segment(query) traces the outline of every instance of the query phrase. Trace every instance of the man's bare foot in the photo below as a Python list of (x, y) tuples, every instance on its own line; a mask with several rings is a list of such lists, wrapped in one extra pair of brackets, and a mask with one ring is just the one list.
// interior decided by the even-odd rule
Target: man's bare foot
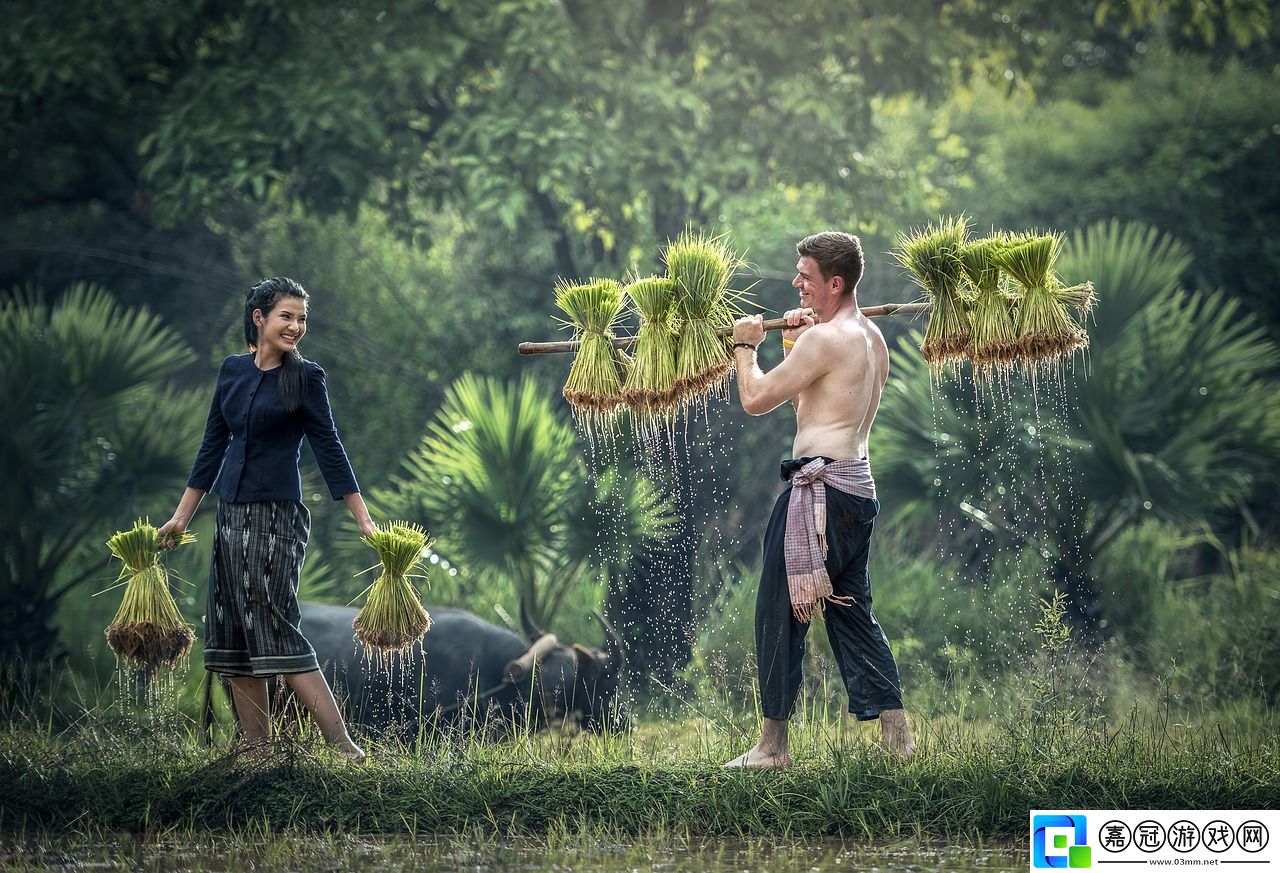
[(777, 753), (771, 750), (763, 750), (758, 746), (723, 765), (724, 768), (769, 769), (783, 769), (788, 768), (793, 764), (788, 752)]
[(356, 764), (362, 764), (366, 761), (367, 757), (366, 753), (358, 746), (354, 742), (349, 741), (338, 744), (335, 747), (339, 754), (350, 761)]
[(880, 717), (882, 731), (881, 750), (888, 755), (902, 761), (910, 760), (916, 753), (917, 747), (910, 730), (905, 711), (900, 709), (881, 710)]

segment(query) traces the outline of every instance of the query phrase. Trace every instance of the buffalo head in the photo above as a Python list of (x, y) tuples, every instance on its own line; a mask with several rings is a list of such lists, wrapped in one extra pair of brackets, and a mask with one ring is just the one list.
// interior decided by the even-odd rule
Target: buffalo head
[(523, 603), (520, 610), (523, 627), (532, 644), (522, 655), (506, 664), (505, 676), (515, 685), (532, 691), (536, 708), (547, 723), (570, 721), (583, 728), (594, 731), (625, 730), (627, 726), (624, 705), (619, 691), (625, 671), (625, 652), (620, 637), (603, 616), (595, 614), (605, 632), (605, 650), (580, 644), (563, 645), (554, 634), (543, 631), (533, 624)]

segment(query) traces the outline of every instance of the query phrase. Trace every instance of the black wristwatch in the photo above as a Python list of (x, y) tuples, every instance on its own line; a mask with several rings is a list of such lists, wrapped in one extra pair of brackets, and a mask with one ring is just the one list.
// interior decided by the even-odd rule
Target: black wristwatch
[(741, 342), (735, 342), (733, 347), (735, 351), (739, 348), (746, 348), (750, 349), (754, 352), (757, 351), (757, 346), (749, 343)]

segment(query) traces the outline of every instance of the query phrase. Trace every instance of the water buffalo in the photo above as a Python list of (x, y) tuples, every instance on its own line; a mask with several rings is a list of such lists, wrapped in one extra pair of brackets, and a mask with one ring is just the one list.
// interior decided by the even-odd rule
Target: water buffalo
[(339, 701), (345, 700), (348, 721), (378, 736), (391, 732), (410, 738), (418, 735), (419, 728), (474, 725), (508, 728), (525, 724), (531, 717), (534, 728), (568, 722), (593, 731), (625, 729), (624, 709), (617, 693), (625, 664), (622, 643), (609, 624), (597, 615), (606, 632), (606, 651), (577, 644), (568, 647), (532, 624), (522, 608), (521, 617), (529, 642), (510, 630), (485, 622), (467, 610), (428, 606), (434, 623), (422, 642), (401, 665), (373, 666), (353, 639), (354, 608), (303, 602), (301, 609), (303, 631), (311, 642)]

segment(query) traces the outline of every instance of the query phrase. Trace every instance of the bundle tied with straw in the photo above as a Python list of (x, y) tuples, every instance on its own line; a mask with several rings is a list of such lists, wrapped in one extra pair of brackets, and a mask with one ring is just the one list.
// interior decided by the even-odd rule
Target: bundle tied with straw
[[(376, 527), (373, 534), (362, 537), (362, 542), (374, 549), (381, 563), (381, 573), (368, 590), (366, 602), (354, 620), (355, 637), (364, 646), (366, 654), (405, 654), (430, 628), (431, 620), (409, 578), (414, 578), (413, 571), (421, 567), (425, 552), (431, 542), (425, 530), (419, 526), (405, 522), (392, 522)], [(419, 578), (427, 578), (424, 572)]]
[(1071, 288), (1063, 288), (1053, 269), (1064, 240), (1060, 233), (1020, 235), (995, 254), (996, 264), (1018, 284), (1020, 296), (1017, 323), (1017, 342), (1020, 356), (1029, 363), (1044, 363), (1050, 365), (1088, 346), (1088, 336), (1067, 311), (1067, 305), (1075, 305), (1083, 314), (1093, 306), (1093, 286), (1089, 283)]
[(681, 320), (677, 343), (677, 375), (675, 387), (681, 402), (693, 402), (712, 393), (721, 393), (727, 389), (727, 378), (733, 366), (730, 338), (718, 335), (717, 329), (731, 328), (736, 317), (741, 314), (739, 304), (746, 293), (730, 289), (729, 282), (742, 263), (723, 236), (712, 237), (687, 230), (665, 248), (664, 258), (668, 274), (674, 283), (676, 310)]
[(169, 573), (159, 562), (161, 547), (170, 548), (195, 541), (194, 534), (187, 532), (167, 536), (162, 543), (155, 527), (145, 520), (137, 520), (131, 529), (115, 533), (106, 543), (112, 555), (124, 564), (119, 577), (126, 585), (121, 604), (106, 632), (107, 643), (119, 662), (154, 675), (161, 667), (173, 667), (189, 653), (194, 640), (192, 628), (184, 622), (169, 588)]
[(614, 335), (612, 331), (621, 313), (625, 297), (621, 283), (611, 279), (593, 279), (585, 283), (576, 283), (560, 280), (555, 287), (555, 304), (569, 317), (561, 322), (574, 329), (574, 337), (580, 343), (563, 390), (563, 395), (576, 411), (588, 419), (609, 417), (621, 406), (622, 364), (617, 351), (613, 346)]
[(970, 318), (964, 293), (964, 271), (959, 255), (966, 242), (969, 221), (963, 216), (940, 219), (938, 224), (929, 223), (924, 228), (898, 233), (893, 254), (898, 263), (910, 272), (932, 306), (921, 347), (922, 355), (936, 372), (940, 372), (945, 363), (962, 361), (969, 349), (971, 338)]
[(957, 254), (973, 294), (970, 316), (970, 342), (968, 354), (974, 366), (975, 377), (990, 379), (997, 375), (1008, 375), (1017, 359), (1018, 353), (1015, 307), (1016, 300), (1002, 288), (1003, 276), (994, 256), (1006, 245), (1006, 240), (999, 237), (991, 237), (967, 243)]
[(626, 294), (639, 318), (639, 329), (622, 390), (622, 398), (633, 413), (662, 417), (675, 408), (677, 399), (675, 387), (676, 377), (675, 335), (673, 328), (674, 281), (669, 278), (649, 277), (636, 279), (626, 287)]

